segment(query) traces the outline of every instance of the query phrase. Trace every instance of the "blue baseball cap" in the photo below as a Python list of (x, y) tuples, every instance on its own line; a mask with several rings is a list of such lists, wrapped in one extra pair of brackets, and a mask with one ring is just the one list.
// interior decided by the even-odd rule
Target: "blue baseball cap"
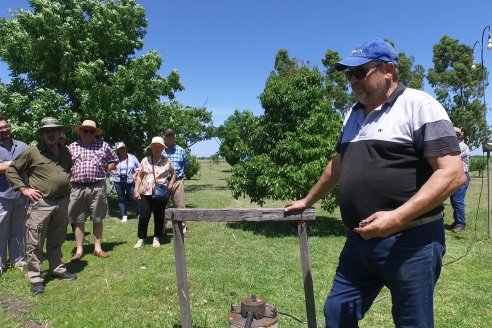
[(354, 67), (362, 65), (367, 63), (371, 61), (388, 62), (393, 62), (396, 66), (398, 62), (398, 57), (394, 49), (390, 44), (383, 40), (379, 39), (375, 39), (373, 40), (365, 42), (355, 48), (348, 57), (334, 64), (335, 69), (340, 71), (346, 69), (350, 67)]

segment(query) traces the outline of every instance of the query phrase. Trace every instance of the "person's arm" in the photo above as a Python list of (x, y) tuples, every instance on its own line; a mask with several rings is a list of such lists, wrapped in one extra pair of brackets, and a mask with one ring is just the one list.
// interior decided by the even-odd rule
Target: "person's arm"
[(113, 173), (114, 175), (114, 171), (116, 168), (116, 164), (117, 166), (116, 162), (112, 162), (108, 164), (107, 171), (111, 173), (112, 171)]
[(141, 198), (140, 195), (139, 191), (138, 191), (143, 178), (144, 178), (145, 173), (144, 170), (144, 160), (142, 160), (142, 164), (140, 165), (139, 170), (135, 172), (135, 176), (134, 180), (135, 180), (134, 193), (134, 197), (137, 201), (138, 200)]
[(174, 191), (175, 184), (176, 178), (176, 172), (173, 166), (172, 167), (172, 163), (170, 163), (172, 171), (171, 179), (170, 180), (168, 184), (168, 187), (170, 191)]
[(358, 233), (363, 234), (365, 238), (386, 237), (394, 233), (401, 231), (407, 223), (440, 205), (460, 187), (466, 182), (466, 178), (459, 153), (455, 153), (442, 156), (430, 157), (427, 159), (434, 172), (428, 180), (413, 197), (399, 207), (394, 210), (377, 212), (362, 221), (368, 224), (361, 228), (355, 228), (354, 231)]
[(0, 174), (5, 174), (7, 169), (12, 161), (7, 161), (0, 163)]
[(29, 168), (32, 162), (30, 158), (30, 152), (25, 151), (19, 155), (16, 160), (12, 161), (10, 165), (6, 171), (6, 177), (9, 182), (14, 190), (19, 191), (24, 197), (28, 198), (31, 202), (35, 202), (39, 200), (43, 197), (42, 193), (38, 190), (25, 185), (25, 184), (20, 175)]
[(312, 206), (329, 192), (338, 184), (340, 172), (341, 164), (341, 158), (338, 153), (328, 164), (318, 181), (310, 191), (303, 199), (295, 201), (291, 201), (284, 206), (286, 212), (291, 211), (300, 211)]

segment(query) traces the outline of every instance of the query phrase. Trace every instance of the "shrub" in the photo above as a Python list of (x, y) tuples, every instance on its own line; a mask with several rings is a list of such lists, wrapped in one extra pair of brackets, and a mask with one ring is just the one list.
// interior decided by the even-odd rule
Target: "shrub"
[(189, 165), (186, 168), (184, 174), (185, 174), (185, 178), (188, 180), (190, 179), (198, 173), (200, 169), (200, 164), (196, 156), (190, 155), (188, 154), (189, 161)]
[(470, 157), (470, 162), (469, 171), (472, 172), (478, 171), (480, 177), (481, 176), (482, 176), (483, 171), (485, 171), (486, 167), (486, 158), (484, 157), (479, 156), (475, 157)]

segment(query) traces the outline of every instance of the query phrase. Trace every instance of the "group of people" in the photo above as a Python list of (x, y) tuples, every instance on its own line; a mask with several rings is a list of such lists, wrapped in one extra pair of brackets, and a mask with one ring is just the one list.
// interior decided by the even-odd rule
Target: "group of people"
[(165, 231), (164, 214), (168, 199), (155, 200), (153, 196), (154, 188), (158, 184), (168, 189), (175, 207), (184, 207), (184, 188), (183, 184), (184, 170), (188, 164), (188, 158), (184, 149), (175, 144), (175, 132), (168, 128), (163, 137), (154, 137), (150, 145), (151, 155), (140, 161), (128, 152), (124, 143), (119, 141), (116, 146), (118, 156), (108, 143), (98, 138), (103, 132), (93, 120), (87, 120), (73, 128), (80, 138), (66, 147), (65, 142), (65, 127), (55, 118), (47, 117), (42, 120), (39, 129), (41, 140), (37, 145), (30, 147), (12, 137), (7, 117), (0, 117), (0, 276), (7, 268), (7, 250), (12, 265), (27, 270), (33, 295), (44, 292), (44, 280), (41, 272), (44, 244), (50, 272), (56, 279), (73, 280), (77, 278), (76, 274), (67, 271), (61, 249), (66, 236), (68, 222), (73, 224), (76, 243), (76, 250), (70, 261), (77, 262), (84, 258), (85, 221), (90, 218), (93, 224), (94, 247), (93, 255), (104, 259), (110, 256), (102, 247), (103, 221), (108, 216), (108, 204), (106, 190), (106, 175), (110, 172), (118, 192), (118, 200), (123, 222), (127, 221), (126, 196), (139, 203), (134, 205), (139, 219), (136, 248), (142, 247), (146, 238), (150, 217), (153, 211), (155, 223), (153, 246), (160, 247), (160, 239)]
[[(421, 91), (409, 88), (399, 82), (398, 56), (390, 44), (379, 38), (358, 45), (348, 57), (336, 63), (334, 68), (345, 73), (357, 101), (345, 118), (336, 147), (337, 154), (328, 164), (318, 181), (304, 198), (285, 204), (285, 212), (302, 210), (313, 205), (338, 185), (341, 217), (347, 228), (346, 242), (341, 252), (333, 283), (324, 306), (326, 327), (357, 327), (383, 287), (388, 287), (391, 293), (393, 322), (398, 327), (434, 327), (433, 301), (435, 285), (440, 275), (445, 246), (443, 202), (461, 188), (466, 188), (469, 180), (468, 168), (461, 160), (470, 154), (458, 141), (462, 131), (455, 130), (443, 106), (431, 96)], [(119, 143), (117, 157), (106, 143), (95, 138), (103, 132), (91, 120), (75, 128), (81, 138), (66, 149), (58, 144), (61, 127), (53, 118), (44, 119), (40, 128), (43, 142), (26, 150), (26, 144), (11, 139), (7, 120), (2, 118), (0, 123), (1, 161), (0, 172), (4, 172), (12, 187), (0, 176), (2, 216), (9, 217), (11, 222), (23, 214), (25, 201), (17, 196), (19, 192), (29, 200), (27, 263), (34, 294), (42, 289), (35, 284), (42, 281), (39, 272), (44, 238), (47, 237), (47, 257), (54, 275), (62, 279), (74, 279), (76, 275), (66, 272), (60, 249), (66, 232), (63, 227), (68, 215), (76, 225), (77, 250), (72, 260), (79, 260), (84, 256), (82, 247), (85, 220), (89, 215), (94, 221), (95, 255), (104, 258), (108, 256), (101, 248), (102, 221), (107, 211), (104, 179), (107, 171), (113, 172), (113, 181), (118, 191), (122, 220), (126, 222), (125, 195), (131, 194), (139, 202), (138, 240), (134, 247), (141, 248), (147, 236), (147, 229), (152, 210), (155, 221), (153, 246), (158, 247), (163, 227), (165, 205), (153, 198), (155, 184), (165, 184), (178, 196), (174, 200), (175, 207), (184, 207), (183, 171), (187, 161), (176, 163), (175, 158), (185, 155), (177, 146), (172, 146), (175, 136), (173, 130), (166, 130), (164, 137), (154, 137), (150, 145), (151, 154), (140, 162), (128, 154), (124, 144)], [(22, 258), (18, 245), (12, 244), (11, 258)], [(457, 211), (455, 228), (464, 226)], [(12, 235), (22, 236), (21, 227), (14, 227)], [(462, 191), (451, 203), (465, 199)]]

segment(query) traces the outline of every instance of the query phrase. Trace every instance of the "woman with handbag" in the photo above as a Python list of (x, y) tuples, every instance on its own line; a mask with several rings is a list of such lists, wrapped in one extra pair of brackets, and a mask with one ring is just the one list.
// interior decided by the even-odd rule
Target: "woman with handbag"
[(142, 159), (140, 168), (136, 175), (135, 182), (135, 199), (139, 200), (140, 206), (140, 216), (138, 226), (138, 241), (133, 248), (138, 249), (142, 247), (147, 237), (147, 232), (151, 214), (153, 211), (154, 219), (154, 230), (153, 247), (160, 247), (160, 239), (163, 230), (165, 209), (176, 178), (175, 170), (171, 162), (168, 158), (161, 155), (165, 147), (164, 141), (162, 137), (153, 137), (150, 145), (151, 155)]
[(119, 209), (122, 217), (122, 222), (127, 222), (128, 218), (127, 213), (126, 202), (128, 198), (133, 203), (136, 216), (139, 217), (139, 207), (138, 202), (134, 197), (135, 182), (134, 181), (134, 175), (140, 166), (140, 163), (136, 157), (128, 152), (126, 145), (122, 142), (116, 142), (116, 149), (119, 161), (114, 171), (111, 171), (110, 179), (114, 186), (117, 192)]

